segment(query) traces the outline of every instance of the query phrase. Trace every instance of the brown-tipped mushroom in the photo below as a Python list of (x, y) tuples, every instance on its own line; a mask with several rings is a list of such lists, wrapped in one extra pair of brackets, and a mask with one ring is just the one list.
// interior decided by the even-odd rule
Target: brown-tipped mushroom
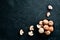
[(49, 31), (45, 31), (46, 36), (47, 35), (50, 35), (52, 33)]
[(48, 25), (44, 25), (44, 29), (47, 30), (49, 29), (49, 26)]
[(41, 28), (42, 26), (38, 24), (37, 23), (37, 28)]
[(34, 26), (32, 24), (29, 29), (30, 30), (34, 30)]
[(50, 5), (48, 5), (48, 9), (51, 10), (54, 8)]
[(49, 22), (50, 27), (51, 26), (55, 23), (51, 20)]
[(28, 34), (29, 36), (33, 36), (34, 35), (33, 31), (29, 31)]
[(47, 12), (47, 17), (51, 16), (50, 15), (50, 12)]
[(20, 30), (20, 35), (23, 35), (24, 33), (23, 29)]
[(48, 24), (48, 20), (46, 19), (44, 19), (43, 22), (44, 24)]
[(53, 32), (54, 30), (53, 26), (51, 26), (50, 28), (49, 26), (49, 31)]

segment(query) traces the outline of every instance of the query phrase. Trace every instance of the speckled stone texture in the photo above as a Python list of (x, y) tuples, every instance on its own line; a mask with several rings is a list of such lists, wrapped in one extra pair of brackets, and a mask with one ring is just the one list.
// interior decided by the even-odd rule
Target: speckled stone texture
[[(60, 40), (60, 0), (0, 0), (0, 40)], [(47, 11), (48, 11), (47, 8), (47, 7), (50, 3), (53, 7), (53, 10), (51, 10), (51, 16), (47, 19), (50, 19), (54, 21), (54, 26), (55, 30), (54, 31), (50, 36), (47, 36), (39, 34), (37, 29), (36, 29), (36, 25), (40, 19), (41, 20), (42, 20), (48, 17), (45, 16)], [(35, 26), (34, 29), (35, 27), (34, 36), (32, 37), (28, 36), (27, 32), (29, 31), (28, 27), (31, 25), (34, 25)], [(19, 34), (19, 30), (22, 28), (25, 32), (23, 36), (21, 36)]]

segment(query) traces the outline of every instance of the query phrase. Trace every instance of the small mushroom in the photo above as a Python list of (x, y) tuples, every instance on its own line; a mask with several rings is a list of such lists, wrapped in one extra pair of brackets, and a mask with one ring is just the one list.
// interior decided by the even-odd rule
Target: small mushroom
[(44, 19), (43, 22), (44, 24), (48, 24), (48, 20), (46, 19)]
[(32, 30), (34, 30), (34, 26), (32, 24), (29, 29)]
[(48, 9), (51, 10), (54, 8), (50, 5), (48, 5)]
[(28, 34), (29, 36), (33, 36), (33, 34), (34, 36), (33, 31), (29, 31)]
[(41, 28), (42, 26), (38, 24), (37, 23), (37, 28)]
[(50, 28), (49, 26), (49, 31), (53, 32), (54, 30), (53, 26), (51, 26)]
[(23, 35), (24, 33), (23, 29), (20, 30), (20, 35)]
[(38, 33), (44, 33), (44, 29), (42, 28), (41, 27), (38, 31), (40, 32)]
[(48, 25), (44, 25), (44, 29), (47, 30), (49, 29), (49, 26)]
[(47, 12), (47, 17), (51, 16), (50, 15), (50, 12)]
[(49, 22), (50, 27), (51, 26), (55, 23), (51, 20)]
[(43, 25), (43, 21), (39, 21), (39, 24), (42, 25)]
[(46, 36), (47, 35), (50, 35), (52, 33), (49, 31), (45, 31)]

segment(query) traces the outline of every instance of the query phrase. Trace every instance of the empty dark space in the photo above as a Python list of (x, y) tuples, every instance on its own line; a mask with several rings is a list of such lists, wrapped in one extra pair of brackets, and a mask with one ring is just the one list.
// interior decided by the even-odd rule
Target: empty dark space
[[(0, 40), (60, 40), (60, 0), (0, 0)], [(54, 21), (54, 32), (50, 35), (48, 36), (44, 35), (40, 35), (38, 32), (37, 27), (36, 29), (36, 24), (41, 20), (45, 19), (45, 18), (49, 19)], [(34, 30), (34, 35), (35, 36), (31, 37), (26, 33), (30, 30), (28, 28), (30, 25), (34, 25), (35, 31)], [(48, 18), (46, 16), (46, 12), (48, 11), (47, 7), (49, 4), (53, 6), (53, 10), (51, 10), (51, 16)], [(21, 36), (19, 34), (19, 30), (22, 28), (25, 32), (23, 36)]]

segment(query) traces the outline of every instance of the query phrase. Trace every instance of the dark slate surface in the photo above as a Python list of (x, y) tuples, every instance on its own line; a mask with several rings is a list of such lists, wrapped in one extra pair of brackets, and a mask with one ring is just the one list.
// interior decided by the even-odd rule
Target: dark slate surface
[[(60, 40), (60, 0), (0, 0), (0, 40)], [(47, 11), (47, 7), (50, 3), (54, 8), (55, 9), (51, 10), (51, 16), (47, 19), (50, 19), (54, 21), (54, 26), (55, 30), (54, 31), (51, 35), (47, 37), (48, 36), (38, 34), (37, 30), (34, 31), (34, 34), (36, 34), (32, 37), (28, 36), (27, 33), (29, 31), (28, 28), (30, 25), (34, 25), (36, 29), (36, 26), (35, 25), (39, 22), (37, 21), (42, 20), (46, 18), (45, 15), (48, 10)], [(25, 32), (23, 36), (20, 36), (19, 33), (19, 29), (22, 29), (20, 28), (24, 29)]]

